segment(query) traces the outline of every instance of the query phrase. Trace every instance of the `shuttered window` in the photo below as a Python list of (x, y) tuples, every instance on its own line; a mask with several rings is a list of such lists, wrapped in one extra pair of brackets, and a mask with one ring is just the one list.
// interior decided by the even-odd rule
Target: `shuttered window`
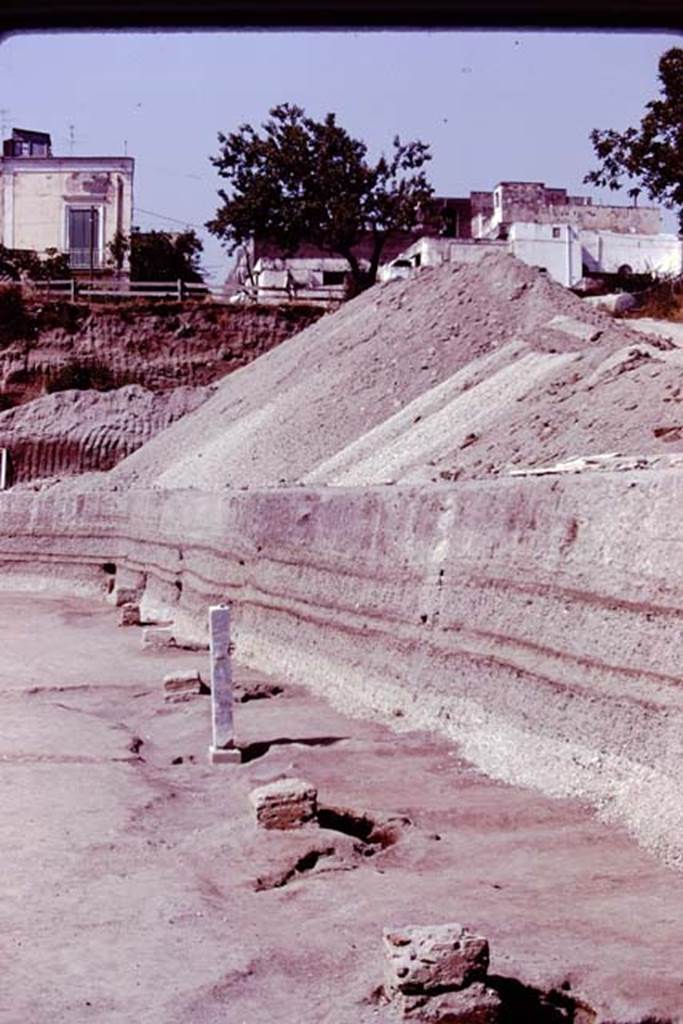
[(69, 208), (68, 213), (68, 242), (71, 267), (77, 269), (99, 268), (100, 264), (99, 241), (99, 209), (94, 208)]

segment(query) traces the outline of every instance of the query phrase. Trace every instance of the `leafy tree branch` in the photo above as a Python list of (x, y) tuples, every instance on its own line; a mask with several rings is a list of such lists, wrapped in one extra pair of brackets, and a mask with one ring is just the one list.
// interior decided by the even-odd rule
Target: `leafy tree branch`
[[(330, 112), (321, 122), (307, 116), (301, 107), (284, 103), (272, 109), (259, 134), (250, 124), (242, 124), (233, 134), (219, 134), (220, 153), (211, 160), (220, 177), (228, 181), (228, 188), (218, 190), (221, 203), (214, 218), (206, 224), (211, 233), (224, 241), (231, 252), (256, 236), (269, 239), (286, 255), (293, 255), (301, 244), (308, 241), (324, 251), (346, 258), (356, 292), (374, 282), (384, 246), (393, 232), (408, 230), (414, 225), (418, 207), (433, 193), (422, 168), (431, 157), (427, 144), (417, 141), (404, 144), (395, 136), (389, 157), (384, 155), (374, 164), (368, 161), (366, 143), (351, 137)], [(355, 250), (361, 241), (370, 240), (370, 256), (367, 268), (363, 267)]]
[(659, 59), (659, 75), (661, 98), (650, 101), (638, 128), (630, 127), (621, 133), (613, 129), (592, 131), (590, 137), (596, 155), (600, 162), (599, 167), (586, 175), (584, 182), (615, 190), (621, 189), (624, 183), (632, 181), (637, 185), (628, 191), (635, 200), (642, 190), (654, 201), (660, 202), (668, 208), (677, 209), (681, 233), (683, 233), (683, 48), (671, 48)]

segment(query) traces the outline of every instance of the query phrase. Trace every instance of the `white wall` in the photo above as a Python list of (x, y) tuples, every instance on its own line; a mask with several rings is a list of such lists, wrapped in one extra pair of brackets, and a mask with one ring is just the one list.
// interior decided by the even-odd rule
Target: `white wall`
[(254, 267), (254, 276), (257, 282), (257, 297), (260, 302), (282, 302), (296, 299), (300, 301), (333, 302), (342, 301), (346, 296), (346, 281), (332, 285), (324, 283), (324, 273), (328, 272), (350, 274), (349, 263), (342, 257), (325, 257), (303, 258), (293, 257), (279, 259), (259, 258)]
[(645, 273), (652, 272), (663, 275), (679, 275), (683, 268), (683, 242), (672, 234), (644, 235), (611, 232), (580, 230), (579, 237), (583, 252), (583, 260), (590, 271), (601, 271), (607, 273), (617, 273), (622, 266), (628, 265), (634, 273)]
[[(479, 239), (466, 240), (424, 236), (403, 251), (398, 258), (411, 260), (416, 267), (438, 266), (446, 262), (463, 263), (476, 262), (489, 252), (503, 248), (529, 265), (544, 268), (552, 278), (567, 287), (573, 287), (582, 279), (584, 261), (590, 270), (615, 273), (624, 265), (629, 265), (634, 273), (651, 272), (674, 275), (683, 273), (683, 242), (673, 234), (641, 235), (602, 231), (579, 230), (568, 224), (543, 224), (517, 222), (511, 225), (507, 241)], [(380, 280), (391, 278), (390, 264), (381, 267)]]
[(509, 231), (509, 247), (513, 255), (532, 266), (543, 268), (557, 281), (569, 288), (582, 278), (582, 263), (581, 246), (577, 231), (568, 224), (560, 225), (525, 223), (513, 223)]
[(437, 266), (446, 262), (461, 263), (475, 263), (490, 251), (499, 251), (507, 248), (507, 243), (503, 241), (483, 240), (469, 240), (424, 236), (416, 241), (399, 255), (398, 259), (410, 259), (416, 267)]

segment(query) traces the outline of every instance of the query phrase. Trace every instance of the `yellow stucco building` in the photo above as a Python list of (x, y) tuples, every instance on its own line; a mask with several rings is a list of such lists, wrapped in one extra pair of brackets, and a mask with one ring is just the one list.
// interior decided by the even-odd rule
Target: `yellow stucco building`
[(130, 238), (132, 220), (134, 159), (129, 157), (98, 157), (52, 156), (50, 137), (47, 133), (14, 129), (11, 138), (4, 141), (0, 167), (0, 240), (8, 249), (36, 251), (41, 257), (54, 251), (67, 254), (73, 271), (90, 272), (114, 269), (108, 246), (118, 231)]

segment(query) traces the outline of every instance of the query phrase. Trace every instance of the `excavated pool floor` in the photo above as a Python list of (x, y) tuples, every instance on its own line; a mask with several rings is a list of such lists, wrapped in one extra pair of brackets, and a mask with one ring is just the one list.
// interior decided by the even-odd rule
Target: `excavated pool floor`
[[(304, 690), (238, 667), (237, 740), (246, 752), (242, 765), (209, 766), (209, 698), (198, 696), (181, 703), (164, 702), (162, 677), (171, 670), (209, 669), (205, 653), (142, 651), (139, 629), (117, 627), (115, 609), (87, 601), (5, 592), (0, 594), (0, 709), (0, 804), (3, 810), (0, 849), (0, 1022), (140, 1024), (258, 1024), (366, 1024), (396, 1020), (382, 996), (382, 927), (460, 921), (490, 939), (492, 975), (518, 1008), (518, 1023), (683, 1021), (681, 878), (640, 849), (621, 830), (601, 824), (582, 806), (491, 781), (469, 766), (447, 742), (425, 733), (394, 734), (384, 726), (343, 716)], [(286, 775), (315, 783), (327, 814), (320, 827), (280, 833), (257, 830), (247, 796), (251, 789)], [(371, 842), (376, 823), (392, 822), (391, 843)]]

